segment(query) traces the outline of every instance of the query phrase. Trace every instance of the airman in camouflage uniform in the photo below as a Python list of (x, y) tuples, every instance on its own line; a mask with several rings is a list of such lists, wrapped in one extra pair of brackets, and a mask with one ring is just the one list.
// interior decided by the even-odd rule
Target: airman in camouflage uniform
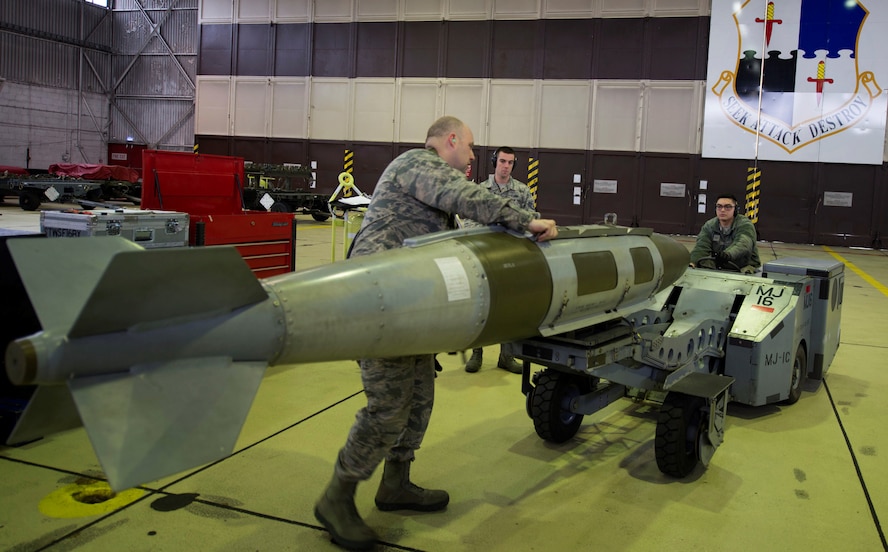
[[(482, 182), (480, 186), (499, 196), (513, 199), (521, 208), (534, 213), (535, 217), (539, 217), (535, 210), (535, 201), (527, 185), (511, 177), (516, 158), (515, 152), (511, 147), (501, 146), (495, 150), (493, 157), (494, 165), (494, 173), (489, 176), (488, 180)], [(522, 373), (523, 369), (512, 356), (503, 352), (501, 347), (496, 367), (518, 374)], [(465, 371), (471, 373), (478, 372), (482, 366), (483, 358), (483, 348), (474, 348), (471, 356), (465, 366)], [(473, 220), (464, 217), (463, 222), (464, 227), (483, 226)]]
[(690, 255), (690, 267), (712, 268), (740, 270), (741, 273), (751, 274), (757, 271), (761, 266), (756, 240), (757, 234), (754, 224), (745, 216), (737, 214), (737, 198), (731, 194), (720, 194), (716, 201), (716, 216), (705, 223), (698, 235), (695, 246)]
[[(434, 399), (435, 360), (433, 354), (383, 359), (365, 359), (360, 361), (367, 406), (359, 410), (344, 447), (339, 451), (333, 478), (315, 507), (315, 515), (330, 533), (336, 543), (348, 548), (366, 549), (374, 546), (378, 536), (361, 519), (353, 502), (357, 482), (368, 479), (381, 461), (385, 459), (384, 474), (374, 501), (380, 510), (401, 510), (437, 511), (446, 507), (450, 497), (445, 491), (422, 489), (409, 480), (409, 466), (428, 426)], [(473, 138), (471, 130), (455, 117), (442, 117), (429, 129), (425, 148), (408, 151), (392, 161), (380, 177), (360, 230), (353, 241), (351, 257), (401, 247), (404, 239), (428, 233), (454, 228), (454, 213), (461, 213), (483, 223), (499, 223), (519, 231), (529, 230), (541, 241), (556, 237), (555, 221), (535, 218), (533, 212), (523, 210), (512, 200), (494, 195), (466, 179), (464, 171), (473, 158)]]

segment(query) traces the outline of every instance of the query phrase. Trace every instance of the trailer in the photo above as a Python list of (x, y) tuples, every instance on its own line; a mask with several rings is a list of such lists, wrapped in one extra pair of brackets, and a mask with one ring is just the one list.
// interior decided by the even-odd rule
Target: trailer
[(246, 180), (243, 191), (244, 209), (278, 212), (310, 214), (315, 221), (324, 222), (331, 216), (328, 204), (328, 195), (312, 191), (315, 187), (315, 181), (311, 170), (302, 166), (288, 164), (282, 165), (245, 163)]
[[(841, 310), (843, 300), (844, 266), (841, 262), (788, 257), (766, 264), (760, 276), (704, 269), (688, 269), (672, 288), (658, 294), (656, 307), (559, 335), (545, 336), (504, 344), (504, 350), (524, 362), (521, 389), (536, 432), (543, 440), (559, 443), (574, 437), (585, 417), (622, 398), (649, 401), (659, 405), (654, 447), (658, 467), (662, 473), (679, 478), (689, 475), (698, 464), (707, 465), (718, 446), (723, 442), (729, 401), (754, 406), (777, 404), (790, 405), (799, 400), (807, 380), (823, 380), (839, 346)], [(530, 363), (542, 365), (545, 369), (531, 374)]]
[(35, 211), (43, 202), (73, 203), (80, 199), (91, 201), (97, 201), (102, 198), (104, 182), (78, 179), (45, 174), (46, 175), (13, 175), (0, 177), (0, 202), (7, 196), (17, 196), (20, 207), (26, 211)]

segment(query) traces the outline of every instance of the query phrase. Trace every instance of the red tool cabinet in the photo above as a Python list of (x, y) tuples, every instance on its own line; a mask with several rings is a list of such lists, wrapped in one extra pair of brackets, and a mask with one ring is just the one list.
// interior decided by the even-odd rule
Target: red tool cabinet
[(293, 215), (289, 213), (251, 211), (243, 208), (244, 158), (153, 150), (144, 150), (143, 157), (142, 209), (179, 210), (190, 215), (189, 244), (195, 246), (234, 245), (257, 277), (267, 277), (292, 271), (295, 267), (295, 227)]

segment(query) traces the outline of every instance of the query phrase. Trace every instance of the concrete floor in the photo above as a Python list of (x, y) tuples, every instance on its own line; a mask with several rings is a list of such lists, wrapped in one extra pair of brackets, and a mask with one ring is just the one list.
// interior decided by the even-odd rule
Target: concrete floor
[[(541, 441), (527, 415), (518, 377), (496, 368), (497, 347), (487, 347), (483, 369), (477, 374), (464, 373), (459, 355), (439, 355), (444, 370), (438, 379), (436, 407), (426, 439), (412, 470), (416, 483), (450, 491), (452, 501), (445, 512), (426, 514), (385, 513), (376, 509), (372, 499), (382, 471), (357, 489), (357, 508), (382, 538), (378, 550), (440, 551), (463, 550), (530, 551), (569, 550), (644, 551), (887, 550), (880, 519), (888, 519), (888, 433), (884, 429), (888, 375), (882, 355), (888, 353), (888, 263), (885, 251), (760, 243), (762, 261), (793, 255), (846, 262), (846, 276), (841, 345), (824, 383), (804, 393), (797, 405), (754, 408), (731, 404), (725, 440), (706, 469), (699, 466), (689, 477), (677, 481), (658, 472), (654, 454), (655, 406), (621, 400), (585, 420), (578, 434), (561, 446)], [(275, 550), (324, 551), (337, 549), (312, 514), (313, 505), (331, 475), (333, 462), (357, 411), (364, 403), (358, 368), (354, 362), (277, 366), (267, 371), (233, 454), (222, 461), (109, 497), (89, 485), (103, 474), (82, 427), (18, 448), (0, 447), (0, 549), (18, 552), (42, 550)], [(306, 268), (331, 261), (331, 227), (298, 215), (297, 268)], [(0, 228), (38, 229), (38, 214), (22, 212), (10, 199), (0, 207)], [(109, 498), (92, 503), (76, 498), (83, 495)], [(693, 239), (678, 238), (690, 247)]]

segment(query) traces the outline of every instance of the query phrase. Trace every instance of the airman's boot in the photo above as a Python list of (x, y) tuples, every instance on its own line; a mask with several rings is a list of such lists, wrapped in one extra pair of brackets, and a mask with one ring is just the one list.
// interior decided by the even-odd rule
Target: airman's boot
[(472, 350), (472, 354), (470, 358), (467, 362), (465, 367), (465, 371), (470, 373), (474, 373), (479, 371), (482, 364), (483, 348), (477, 348)]
[(385, 511), (400, 510), (435, 511), (444, 509), (449, 502), (449, 496), (447, 492), (442, 490), (430, 490), (424, 489), (414, 484), (409, 480), (410, 462), (396, 462), (386, 461), (382, 480), (375, 498), (375, 503), (379, 509)]
[(335, 543), (347, 549), (366, 550), (374, 547), (378, 538), (374, 531), (364, 523), (356, 509), (354, 498), (357, 482), (343, 481), (335, 475), (316, 505), (314, 512), (316, 518), (327, 530)]
[(509, 371), (509, 372), (519, 374), (523, 372), (522, 366), (512, 356), (505, 353), (501, 351), (500, 354), (497, 365), (500, 368)]

